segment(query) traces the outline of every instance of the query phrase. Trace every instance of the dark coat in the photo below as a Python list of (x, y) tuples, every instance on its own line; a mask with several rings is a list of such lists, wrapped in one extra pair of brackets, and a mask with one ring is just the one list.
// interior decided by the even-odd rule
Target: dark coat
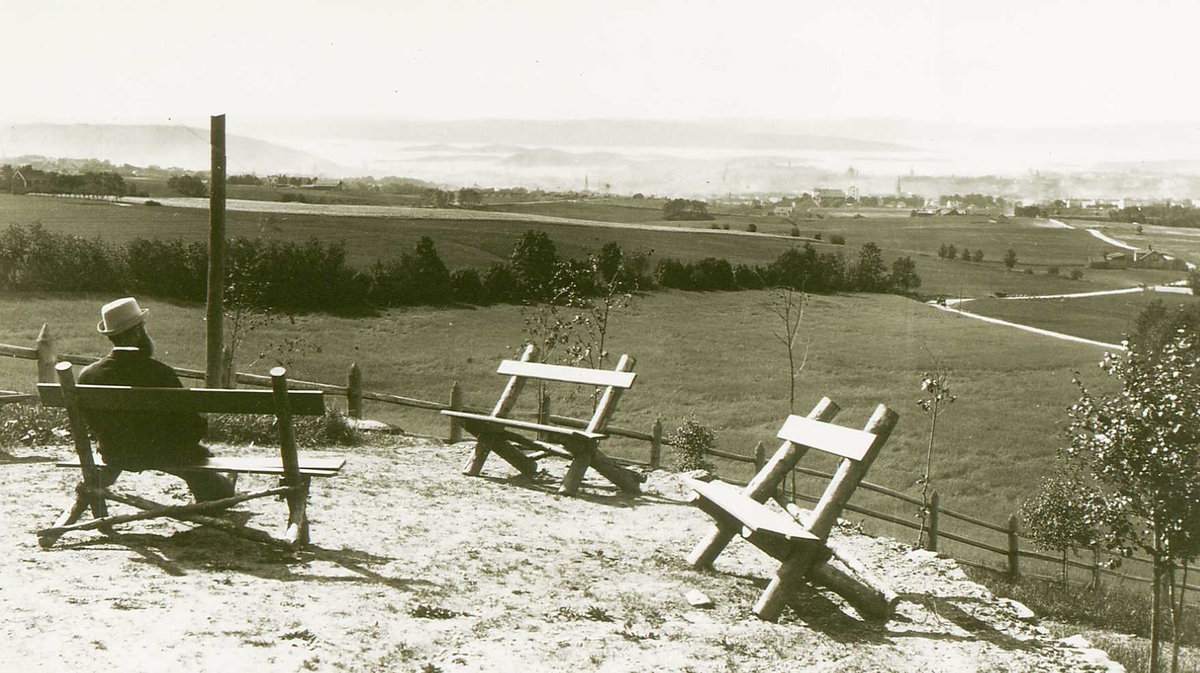
[[(206, 420), (199, 413), (176, 412), (154, 412), (89, 410), (84, 413), (87, 423), (98, 438), (99, 451), (108, 465), (122, 469), (137, 471), (197, 462), (212, 455), (200, 442), (207, 430)], [(169, 366), (150, 357), (137, 348), (119, 347), (103, 358), (84, 369), (78, 377), (78, 383), (92, 385), (124, 385), (134, 387), (158, 387), (183, 388), (180, 380)]]

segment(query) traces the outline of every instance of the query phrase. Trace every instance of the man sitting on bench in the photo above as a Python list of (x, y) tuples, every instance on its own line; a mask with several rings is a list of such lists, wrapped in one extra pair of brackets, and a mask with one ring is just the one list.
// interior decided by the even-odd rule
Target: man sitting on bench
[[(118, 411), (85, 411), (86, 420), (97, 436), (99, 451), (105, 462), (103, 487), (112, 485), (123, 470), (138, 471), (153, 469), (177, 476), (186, 481), (197, 502), (229, 498), (235, 494), (233, 481), (218, 473), (197, 471), (176, 472), (173, 467), (199, 462), (213, 455), (201, 442), (208, 428), (204, 417), (197, 413)], [(108, 355), (85, 368), (78, 377), (79, 384), (183, 388), (181, 382), (171, 367), (153, 358), (153, 343), (145, 329), (146, 310), (141, 309), (135, 298), (121, 298), (103, 306), (97, 329), (113, 343), (113, 349)]]

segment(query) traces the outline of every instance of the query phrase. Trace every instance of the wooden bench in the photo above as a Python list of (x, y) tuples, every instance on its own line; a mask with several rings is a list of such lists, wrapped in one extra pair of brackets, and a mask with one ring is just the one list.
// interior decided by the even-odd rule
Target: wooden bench
[[(779, 568), (753, 609), (758, 618), (773, 622), (778, 618), (789, 596), (795, 593), (803, 580), (824, 573), (835, 590), (865, 583), (873, 586), (875, 582), (847, 577), (843, 571), (832, 571), (825, 563), (832, 554), (826, 541), (841, 512), (886, 441), (898, 419), (897, 414), (880, 404), (862, 431), (835, 425), (829, 422), (838, 412), (838, 406), (825, 397), (807, 417), (789, 416), (777, 436), (785, 442), (743, 490), (717, 480), (710, 483), (686, 480), (696, 493), (699, 508), (714, 518), (717, 525), (694, 549), (686, 560), (695, 567), (707, 569), (737, 534), (780, 562)], [(799, 521), (784, 513), (768, 508), (764, 503), (777, 492), (780, 485), (810, 448), (832, 454), (842, 459), (828, 486), (811, 514)], [(877, 613), (886, 619), (894, 603), (894, 593), (867, 586), (873, 600), (865, 601), (870, 609), (860, 608), (860, 612)], [(857, 607), (864, 605), (863, 591), (853, 590), (852, 595), (844, 594)]]
[[(537, 458), (546, 455), (558, 455), (572, 460), (559, 489), (560, 493), (571, 495), (576, 493), (589, 467), (595, 470), (622, 490), (639, 493), (643, 476), (617, 463), (599, 450), (598, 443), (607, 436), (604, 431), (623, 391), (631, 387), (635, 378), (633, 357), (622, 355), (614, 371), (534, 363), (535, 345), (529, 344), (519, 360), (503, 360), (496, 373), (511, 377), (490, 415), (447, 410), (440, 413), (458, 420), (477, 440), (474, 452), (463, 472), (469, 476), (478, 476), (490, 453), (495, 453), (525, 475), (532, 476), (537, 473)], [(604, 388), (591, 418), (583, 429), (508, 418), (528, 378)], [(553, 438), (553, 442), (539, 442), (514, 431), (537, 432)]]
[[(95, 529), (110, 533), (115, 525), (140, 520), (166, 517), (216, 527), (239, 536), (296, 550), (309, 542), (309, 522), (306, 511), (311, 478), (336, 476), (345, 464), (344, 458), (301, 458), (297, 452), (292, 419), (294, 415), (323, 415), (325, 410), (322, 391), (289, 391), (284, 368), (271, 369), (273, 390), (227, 390), (85, 385), (76, 384), (71, 363), (63, 362), (55, 366), (59, 384), (37, 384), (42, 405), (66, 408), (77, 459), (58, 463), (60, 467), (81, 469), (83, 477), (72, 506), (63, 512), (51, 527), (38, 531), (39, 546), (49, 548), (66, 532)], [(163, 505), (135, 496), (119, 493), (103, 487), (104, 462), (93, 454), (83, 410), (114, 411), (200, 412), (239, 414), (267, 414), (275, 416), (280, 445), (280, 457), (214, 457), (200, 463), (170, 468), (174, 472), (202, 471), (278, 475), (282, 480), (278, 487), (217, 500), (174, 506)], [(285, 497), (290, 514), (283, 538), (206, 514), (249, 500), (277, 496)], [(107, 511), (108, 500), (142, 509), (138, 513), (112, 516)], [(77, 523), (89, 507), (93, 518)]]

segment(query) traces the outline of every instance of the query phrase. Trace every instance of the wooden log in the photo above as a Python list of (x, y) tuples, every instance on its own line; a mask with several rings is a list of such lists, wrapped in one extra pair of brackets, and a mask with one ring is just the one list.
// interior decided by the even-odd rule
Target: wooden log
[[(888, 438), (898, 419), (898, 415), (883, 405), (879, 404), (864, 430), (876, 436), (860, 461), (844, 459), (811, 515), (807, 524), (808, 531), (822, 540), (827, 539), (841, 512)], [(781, 564), (774, 577), (755, 605), (753, 611), (760, 618), (766, 621), (774, 621), (778, 619), (789, 593), (794, 590), (816, 561), (815, 555), (808, 550), (800, 550)]]
[(568, 450), (572, 453), (573, 458), (558, 490), (559, 494), (574, 495), (577, 491), (591, 462), (596, 449), (596, 442), (573, 441), (568, 444)]
[(289, 496), (295, 496), (298, 508), (294, 511), (290, 511), (288, 524), (284, 538), (292, 549), (297, 549), (309, 543), (309, 523), (306, 510), (311, 481), (310, 477), (304, 475), (294, 493), (289, 493)]
[[(49, 530), (70, 525), (77, 521), (89, 507), (91, 497), (87, 491), (86, 484), (81, 481), (76, 488), (76, 496), (73, 504), (61, 513)], [(49, 549), (61, 537), (61, 533), (49, 533), (41, 531), (37, 534), (39, 547), (43, 549)]]
[(487, 435), (476, 435), (476, 442), (472, 454), (462, 472), (466, 476), (478, 476), (481, 472), (482, 468), (491, 452)]
[[(249, 500), (280, 495), (290, 491), (292, 487), (278, 487), (249, 494), (243, 494), (218, 500), (201, 502), (184, 505), (166, 505), (131, 514), (119, 515), (111, 515), (102, 519), (94, 519), (81, 523), (59, 524), (37, 532), (39, 538), (53, 535), (57, 537), (67, 532), (88, 530), (138, 521), (165, 517), (172, 518), (186, 514), (196, 514), (223, 509)], [(106, 491), (106, 495), (111, 495), (112, 491)]]
[(661, 463), (662, 441), (662, 426), (661, 417), (656, 418), (651, 430), (651, 440), (649, 466), (651, 471), (660, 469)]
[(62, 362), (55, 366), (57, 377), (62, 391), (75, 451), (80, 461), (82, 476), (94, 518), (100, 519), (107, 516), (107, 509), (101, 491), (103, 484), (101, 471), (96, 467), (86, 425), (76, 395), (76, 384), (71, 362)]
[(226, 344), (223, 348), (221, 358), (221, 374), (220, 387), (224, 389), (234, 389), (236, 385), (234, 374), (235, 375), (233, 358), (234, 352), (230, 344)]
[[(549, 417), (551, 414), (551, 399), (549, 393), (543, 389), (540, 395), (538, 413), (538, 423), (545, 425), (550, 424)], [(553, 438), (546, 432), (538, 432), (537, 439), (541, 441), (549, 441)]]
[[(775, 493), (778, 487), (806, 452), (808, 448), (785, 441), (771, 458), (743, 490), (744, 494), (757, 502), (764, 502)], [(699, 542), (686, 559), (688, 563), (697, 568), (708, 568), (732, 540), (739, 530), (735, 528), (717, 525)], [(809, 414), (809, 418), (828, 422), (833, 419), (841, 409), (828, 398), (822, 398)]]
[(825, 563), (816, 565), (808, 574), (808, 578), (833, 591), (849, 602), (864, 619), (885, 622), (890, 619), (899, 600), (897, 592), (875, 575), (860, 561), (847, 551), (836, 545), (830, 545), (831, 559)]
[[(615, 410), (616, 405), (625, 389), (619, 387), (610, 386), (605, 391), (596, 407), (594, 414), (586, 430), (590, 432), (603, 433)], [(636, 359), (624, 353), (620, 358), (615, 369), (618, 372), (631, 372), (636, 364)]]
[(221, 360), (223, 348), (224, 308), (226, 225), (225, 227), (226, 186), (225, 182), (226, 150), (225, 115), (215, 115), (210, 118), (211, 163), (210, 170), (210, 220), (207, 277), (206, 312), (206, 388), (221, 388)]
[[(506, 386), (492, 411), (491, 415), (499, 417), (507, 416), (516, 402), (519, 395), (523, 389), (526, 381), (525, 377), (511, 376)], [(532, 360), (536, 353), (536, 346), (531, 343), (526, 346), (519, 360), (525, 362)]]
[[(463, 395), (458, 380), (453, 383), (451, 390), (449, 408), (454, 411), (462, 411), (463, 407)], [(452, 445), (462, 441), (462, 427), (459, 419), (450, 416), (449, 441)]]
[(47, 324), (43, 324), (37, 337), (36, 346), (37, 367), (39, 383), (52, 383), (56, 381), (55, 365), (56, 363), (52, 338)]
[(292, 420), (286, 374), (284, 367), (275, 367), (270, 370), (280, 445), (280, 452), (284, 470), (283, 481), (285, 485), (295, 487), (287, 496), (289, 511), (288, 529), (290, 542), (294, 539), (290, 535), (296, 526), (296, 541), (305, 536), (304, 532), (308, 525), (305, 516), (308, 491), (307, 486), (308, 476), (301, 476)]
[(537, 462), (507, 440), (508, 437), (515, 436), (511, 433), (495, 433), (481, 432), (482, 435), (489, 435), (486, 446), (524, 475), (530, 477), (537, 475)]
[(1008, 553), (1007, 559), (1008, 571), (1010, 577), (1015, 578), (1020, 575), (1019, 523), (1015, 514), (1011, 514), (1008, 520), (1007, 531)]
[(754, 462), (756, 475), (766, 465), (765, 446), (762, 441), (757, 442), (755, 447)]
[(359, 366), (356, 362), (351, 364), (347, 379), (347, 403), (348, 415), (353, 418), (359, 419), (363, 419), (363, 388), (362, 373)]
[(927, 538), (925, 542), (924, 548), (929, 551), (937, 551), (939, 540), (939, 515), (940, 497), (938, 491), (933, 491), (930, 496), (928, 516), (928, 523)]
[[(166, 517), (181, 521), (200, 524), (219, 529), (232, 535), (253, 541), (270, 545), (289, 551), (295, 550), (286, 540), (282, 540), (260, 530), (244, 526), (216, 517), (193, 513), (189, 514), (185, 513), (176, 516), (168, 515)], [(145, 510), (167, 507), (167, 506), (136, 496), (111, 492), (106, 490), (105, 495), (108, 499)]]
[(646, 479), (643, 475), (620, 464), (597, 448), (593, 452), (589, 466), (623, 491), (634, 493), (641, 493), (641, 483)]

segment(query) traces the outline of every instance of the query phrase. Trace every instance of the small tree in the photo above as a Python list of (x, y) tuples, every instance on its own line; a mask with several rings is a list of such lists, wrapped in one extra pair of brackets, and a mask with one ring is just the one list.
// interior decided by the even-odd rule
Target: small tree
[(1100, 398), (1094, 396), (1076, 379), (1082, 397), (1068, 412), (1071, 420), (1067, 429), (1070, 445), (1064, 452), (1065, 459), (1090, 479), (1095, 492), (1089, 521), (1098, 527), (1105, 546), (1126, 556), (1138, 549), (1153, 558), (1150, 671), (1158, 671), (1163, 592), (1169, 593), (1169, 604), (1174, 623), (1174, 666), (1177, 662), (1185, 589), (1175, 596), (1173, 577), (1177, 564), (1182, 564), (1185, 580), (1189, 563), (1200, 553), (1200, 357), (1200, 334), (1184, 326), (1157, 345), (1145, 340), (1126, 342), (1127, 350), (1120, 354), (1106, 354), (1101, 364), (1106, 373), (1121, 380), (1121, 392)]
[(922, 504), (917, 515), (921, 520), (917, 545), (922, 547), (929, 513), (929, 495), (932, 473), (932, 460), (938, 419), (945, 407), (954, 402), (956, 398), (951, 394), (948, 384), (950, 370), (943, 362), (930, 353), (933, 364), (932, 371), (923, 373), (920, 386), (923, 395), (918, 401), (918, 406), (929, 416), (931, 421), (926, 452), (924, 472), (920, 480), (922, 487)]
[(981, 249), (977, 249), (972, 255), (972, 261), (977, 262), (982, 262), (984, 259), (984, 253)]
[(1005, 267), (1011, 270), (1016, 266), (1018, 259), (1015, 250), (1010, 248), (1005, 253), (1003, 260)]
[(806, 366), (811, 344), (811, 338), (800, 338), (804, 322), (804, 313), (809, 301), (807, 293), (785, 284), (785, 286), (774, 290), (768, 299), (767, 308), (778, 319), (772, 334), (786, 348), (789, 367), (789, 413), (795, 413), (795, 387), (797, 378)]
[(946, 245), (946, 258), (952, 260), (957, 259), (958, 252), (956, 247), (953, 245)]
[(1092, 498), (1085, 483), (1075, 471), (1061, 470), (1057, 475), (1043, 479), (1039, 491), (1023, 503), (1021, 510), (1025, 531), (1039, 548), (1060, 553), (1062, 561), (1061, 570), (1061, 582), (1065, 588), (1068, 582), (1067, 552), (1075, 548), (1092, 546), (1097, 538), (1094, 526), (1089, 523)]

